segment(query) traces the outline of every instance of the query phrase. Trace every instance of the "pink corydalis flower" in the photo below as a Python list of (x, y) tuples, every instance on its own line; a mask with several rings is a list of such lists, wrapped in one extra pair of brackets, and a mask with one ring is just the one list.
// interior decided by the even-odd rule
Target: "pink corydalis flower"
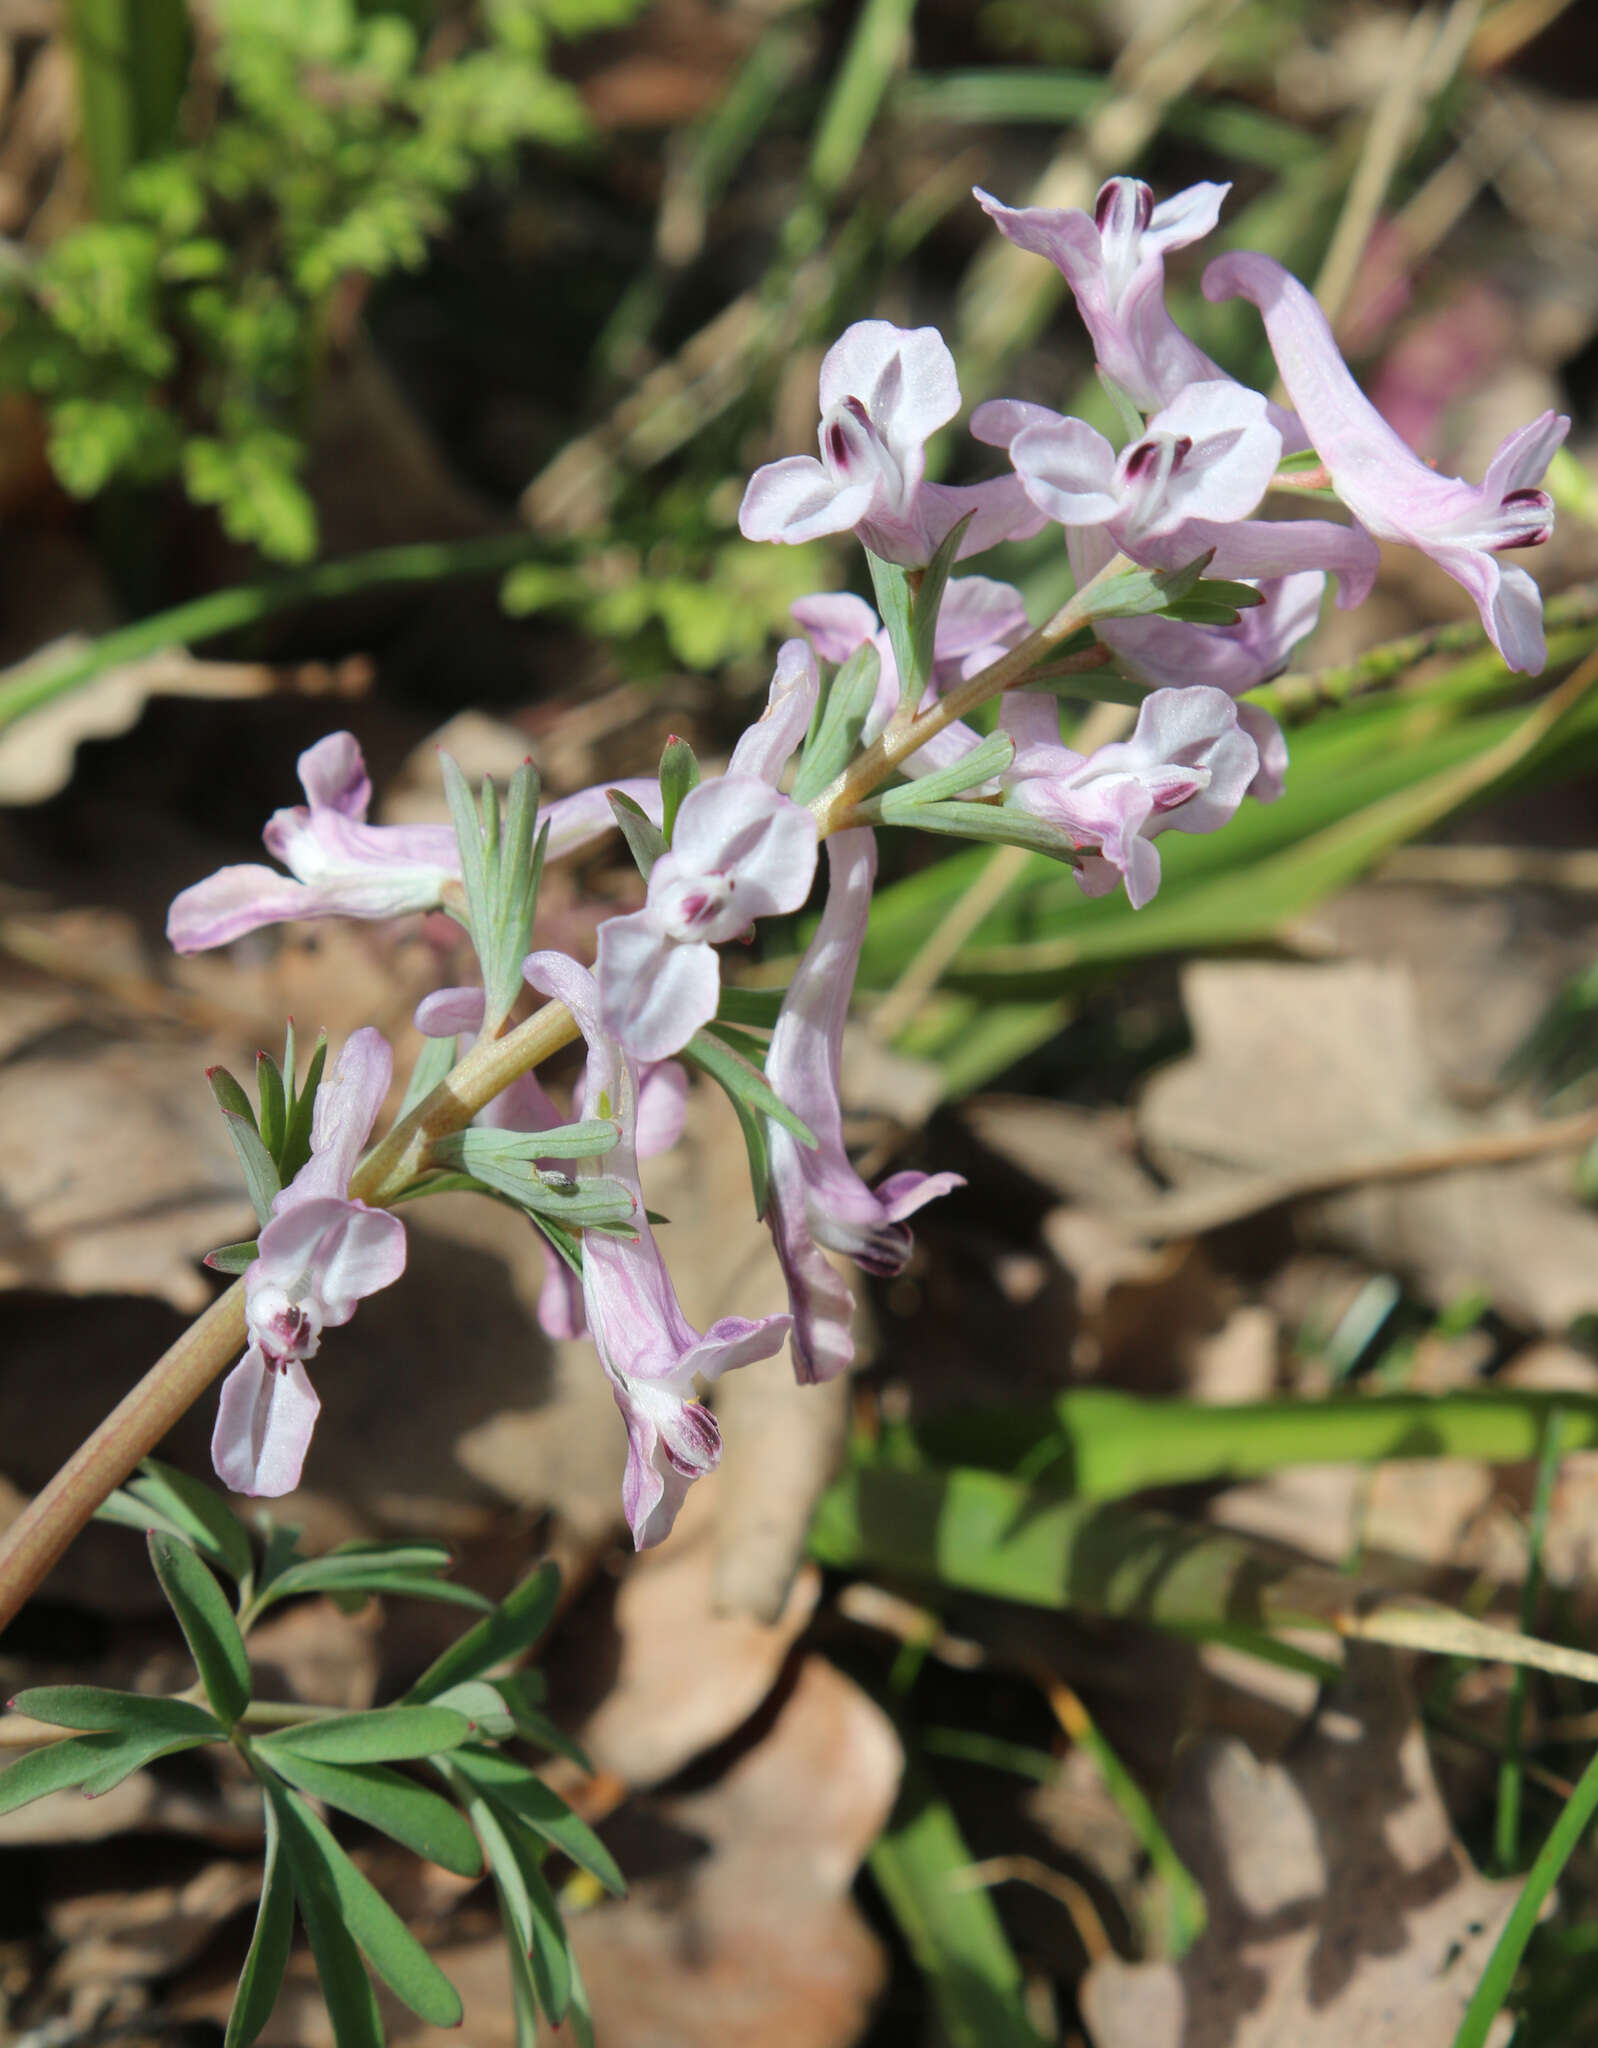
[(848, 1367), (854, 1356), (852, 1291), (825, 1253), (839, 1251), (872, 1274), (892, 1275), (903, 1269), (914, 1243), (905, 1219), (928, 1202), (964, 1183), (960, 1174), (897, 1173), (870, 1190), (850, 1163), (844, 1146), (839, 1090), (843, 1034), (870, 908), (876, 865), (874, 835), (866, 828), (835, 833), (828, 841), (829, 884), (824, 916), (783, 1001), (766, 1060), (767, 1080), (784, 1104), (803, 1120), (819, 1142), (806, 1149), (783, 1127), (768, 1120), (769, 1188), (767, 1218), (789, 1289), (795, 1374), (803, 1384), (831, 1379)]
[[(937, 621), (932, 674), (924, 702), (933, 702), (947, 683), (980, 673), (1026, 637), (1031, 627), (1020, 593), (1008, 584), (977, 576), (951, 579), (946, 586)], [(870, 606), (851, 592), (827, 592), (800, 599), (791, 608), (792, 617), (808, 634), (819, 656), (840, 665), (868, 641), (875, 647), (880, 665), (878, 688), (861, 734), (861, 745), (869, 745), (884, 730), (899, 704), (901, 685), (890, 637)], [(948, 766), (980, 743), (980, 734), (957, 720), (900, 766), (912, 777)]]
[(1219, 258), (1206, 269), (1202, 288), (1213, 302), (1242, 296), (1259, 308), (1282, 379), (1337, 494), (1373, 536), (1419, 548), (1459, 583), (1476, 603), (1486, 633), (1511, 670), (1539, 673), (1546, 659), (1540, 591), (1526, 571), (1500, 563), (1504, 552), (1543, 544), (1552, 532), (1554, 507), (1539, 481), (1569, 429), (1569, 419), (1549, 411), (1502, 442), (1479, 486), (1432, 471), (1408, 448), (1365, 397), (1345, 364), (1329, 325), (1310, 292), (1274, 259), (1244, 252)]
[[(640, 1068), (635, 1154), (642, 1161), (672, 1150), (681, 1137), (686, 1115), (687, 1075), (680, 1063), (670, 1061)], [(533, 1133), (553, 1129), (565, 1120), (533, 1071), (517, 1076), (475, 1120), (480, 1127)], [(580, 1338), (585, 1332), (580, 1282), (562, 1257), (546, 1247), (544, 1276), (537, 1311), (540, 1327), (554, 1341)], [(413, 1020), (418, 1031), (429, 1037), (451, 1037), (480, 1031), (484, 1014), (484, 992), (479, 986), (439, 989), (419, 1003)], [(585, 1088), (581, 1077), (572, 1094), (571, 1116), (574, 1121), (584, 1115)]]
[(625, 1183), (637, 1204), (633, 1237), (588, 1231), (583, 1241), (583, 1297), (588, 1327), (626, 1427), (629, 1446), (622, 1503), (638, 1549), (660, 1542), (669, 1531), (692, 1482), (716, 1467), (721, 1441), (714, 1417), (697, 1396), (697, 1382), (777, 1352), (789, 1331), (790, 1317), (721, 1318), (702, 1336), (684, 1316), (646, 1214), (638, 1170), (638, 1083), (633, 1063), (601, 1019), (598, 984), (590, 973), (560, 953), (530, 954), (525, 971), (532, 987), (567, 1004), (586, 1039), (585, 1104), (590, 1113), (614, 1116), (621, 1127), (621, 1140), (605, 1158), (578, 1162), (577, 1173), (603, 1173)]
[(796, 455), (762, 467), (749, 482), (740, 510), (739, 527), (746, 538), (795, 544), (850, 530), (879, 558), (909, 567), (925, 566), (960, 519), (974, 514), (958, 550), (961, 558), (1039, 530), (1042, 523), (1011, 476), (967, 488), (930, 483), (925, 476), (927, 440), (957, 415), (961, 399), (952, 355), (935, 328), (905, 330), (874, 319), (850, 326), (824, 357), (820, 377), (820, 459)]
[[(379, 920), (437, 908), (462, 871), (454, 829), (447, 825), (378, 826), (366, 822), (373, 790), (355, 736), (343, 731), (325, 737), (299, 756), (298, 773), (308, 803), (275, 812), (262, 833), (267, 848), (290, 872), (286, 875), (259, 864), (232, 865), (183, 891), (171, 904), (166, 935), (179, 954), (208, 950), (275, 922), (342, 916)], [(568, 855), (615, 827), (604, 786), (549, 803), (538, 816), (551, 827), (546, 859)], [(659, 818), (659, 790), (654, 780), (639, 778), (615, 785), (650, 809)]]
[[(1284, 444), (1264, 398), (1233, 382), (1212, 381), (1187, 387), (1120, 456), (1087, 424), (1026, 401), (996, 400), (976, 408), (971, 429), (976, 438), (1008, 450), (1034, 503), (1065, 525), (1069, 536), (1098, 531), (1133, 560), (1156, 569), (1177, 570), (1208, 554), (1206, 576), (1240, 580), (1276, 579), (1308, 571), (1324, 571), (1338, 577), (1340, 607), (1356, 606), (1369, 593), (1379, 562), (1377, 546), (1361, 526), (1313, 519), (1261, 520), (1245, 516), (1263, 494)], [(1099, 547), (1100, 567), (1114, 549)]]
[(759, 775), (731, 773), (690, 790), (677, 812), (671, 848), (656, 861), (649, 878), (644, 910), (607, 921), (599, 929), (597, 965), (605, 1027), (637, 1060), (660, 1061), (680, 1050), (717, 1013), (721, 967), (715, 947), (744, 933), (760, 917), (799, 910), (808, 896), (816, 863), (817, 829), (815, 814), (776, 791)]
[(1220, 689), (1199, 686), (1155, 691), (1143, 701), (1132, 736), (1084, 756), (1060, 743), (1058, 707), (1051, 698), (1022, 692), (1005, 698), (1000, 721), (1016, 740), (1015, 758), (1003, 777), (1006, 803), (1056, 827), (1070, 847), (1078, 850), (1077, 878), (1086, 895), (1104, 895), (1123, 881), (1132, 907), (1142, 909), (1158, 890), (1162, 862), (1152, 839), (1163, 830), (1209, 833), (1229, 822), (1259, 771), (1257, 743), (1239, 726), (1237, 705)]
[(1200, 183), (1156, 205), (1149, 185), (1129, 177), (1114, 177), (1101, 186), (1091, 215), (1079, 209), (1011, 208), (978, 188), (975, 196), (1008, 241), (1053, 263), (1069, 284), (1103, 370), (1147, 414), (1172, 402), (1187, 385), (1225, 377), (1225, 373), (1173, 322), (1164, 301), (1165, 254), (1200, 240), (1215, 228), (1229, 184)]
[(387, 1092), (392, 1072), (392, 1052), (380, 1032), (368, 1027), (352, 1034), (317, 1093), (309, 1161), (274, 1200), (272, 1217), (260, 1233), (258, 1256), (244, 1275), (249, 1348), (222, 1386), (212, 1445), (213, 1466), (225, 1485), (242, 1494), (275, 1498), (297, 1487), (320, 1404), (304, 1365), (318, 1352), (322, 1330), (347, 1324), (360, 1300), (399, 1279), (405, 1267), (405, 1230), (398, 1217), (348, 1198), (349, 1182)]
[(1026, 427), (1010, 442), (1010, 456), (1029, 496), (1049, 517), (1069, 526), (1105, 526), (1118, 547), (1133, 554), (1138, 543), (1171, 536), (1193, 519), (1229, 523), (1244, 519), (1261, 501), (1281, 456), (1281, 437), (1267, 419), (1265, 397), (1228, 380), (1191, 384), (1146, 424), (1144, 433), (1117, 456), (1110, 443), (1079, 419)]
[[(1095, 634), (1111, 649), (1122, 672), (1155, 688), (1181, 688), (1201, 685), (1221, 689), (1235, 699), (1286, 671), (1295, 649), (1318, 625), (1327, 579), (1321, 571), (1308, 571), (1259, 583), (1262, 603), (1244, 610), (1231, 627), (1198, 625), (1155, 616), (1095, 622)], [(1240, 701), (1237, 720), (1259, 749), (1259, 767), (1248, 794), (1261, 801), (1275, 801), (1284, 791), (1288, 757), (1287, 742), (1276, 719), (1259, 706)], [(1100, 528), (1068, 531), (1068, 552), (1078, 584), (1084, 583), (1112, 557), (1113, 545)]]

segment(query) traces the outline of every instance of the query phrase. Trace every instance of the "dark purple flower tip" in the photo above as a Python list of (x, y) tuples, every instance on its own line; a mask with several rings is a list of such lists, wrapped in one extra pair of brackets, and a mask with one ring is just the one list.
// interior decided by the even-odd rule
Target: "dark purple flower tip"
[(894, 1277), (902, 1271), (910, 1256), (914, 1241), (910, 1227), (904, 1223), (885, 1223), (873, 1229), (858, 1249), (853, 1249), (851, 1254), (860, 1268), (875, 1277), (885, 1278)]
[(1094, 207), (1094, 221), (1101, 234), (1113, 233), (1140, 233), (1148, 227), (1153, 211), (1153, 195), (1151, 187), (1143, 181), (1124, 177), (1116, 177), (1107, 181), (1099, 190)]
[(692, 1480), (712, 1470), (719, 1460), (721, 1452), (720, 1432), (714, 1417), (704, 1405), (696, 1400), (684, 1403), (678, 1416), (669, 1430), (663, 1428), (660, 1436), (661, 1446), (669, 1463), (683, 1477)]
[(1554, 503), (1548, 491), (1535, 487), (1522, 487), (1506, 493), (1500, 504), (1501, 512), (1512, 515), (1510, 528), (1502, 539), (1495, 541), (1492, 551), (1501, 552), (1543, 545), (1551, 538), (1554, 524)]

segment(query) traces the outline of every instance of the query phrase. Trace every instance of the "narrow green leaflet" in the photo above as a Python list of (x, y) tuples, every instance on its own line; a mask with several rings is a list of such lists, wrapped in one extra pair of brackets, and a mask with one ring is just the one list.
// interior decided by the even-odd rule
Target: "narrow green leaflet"
[(263, 1788), (276, 1813), (284, 1859), (309, 1940), (337, 2048), (384, 2048), (384, 2037), (375, 1994), (346, 1921), (343, 1903), (308, 1825), (304, 1807), (290, 1791), (268, 1779)]
[(554, 2026), (562, 2023), (570, 2001), (571, 1983), (570, 1951), (556, 1901), (540, 1867), (542, 1849), (513, 1817), (497, 1809), (479, 1794), (471, 1799), (469, 1809), (489, 1860), (514, 1950), (528, 1961), (538, 2004)]
[(33, 1718), (77, 1730), (141, 1734), (158, 1732), (164, 1736), (194, 1736), (201, 1740), (223, 1740), (226, 1732), (213, 1716), (203, 1708), (183, 1700), (135, 1694), (96, 1687), (69, 1685), (26, 1689), (15, 1697), (10, 1705)]
[[(263, 1574), (263, 1584), (251, 1607), (254, 1614), (281, 1598), (309, 1592), (382, 1591), (397, 1575), (408, 1579), (424, 1577), (451, 1567), (453, 1555), (442, 1546), (421, 1543), (343, 1546), (318, 1558), (294, 1560), (269, 1577)], [(471, 1593), (466, 1605), (480, 1597)]]
[(546, 1157), (573, 1159), (600, 1156), (614, 1149), (620, 1138), (620, 1126), (611, 1119), (588, 1119), (537, 1132), (475, 1128), (451, 1134), (434, 1142), (431, 1156), (446, 1163), (457, 1164), (481, 1178), (482, 1166), (534, 1161)]
[(253, 1572), (253, 1548), (247, 1528), (215, 1490), (166, 1464), (149, 1457), (142, 1462), (139, 1475), (129, 1482), (128, 1491), (139, 1500), (147, 1502), (178, 1528), (209, 1562), (220, 1565), (241, 1584)]
[(607, 1175), (573, 1176), (542, 1172), (531, 1166), (480, 1159), (473, 1176), (494, 1191), (505, 1195), (526, 1211), (550, 1216), (568, 1230), (603, 1229), (629, 1229), (636, 1215), (636, 1200), (623, 1181)]
[[(246, 1271), (259, 1255), (258, 1240), (243, 1240), (217, 1247), (205, 1255), (203, 1263), (213, 1270), (236, 1276)], [(135, 1526), (147, 1526), (136, 1522)]]
[(1009, 733), (997, 730), (955, 764), (885, 792), (879, 802), (883, 822), (915, 823), (921, 806), (959, 796), (961, 792), (1006, 770), (1014, 759), (1014, 742)]
[(275, 1773), (300, 1792), (324, 1802), (401, 1842), (415, 1853), (457, 1874), (470, 1877), (482, 1872), (482, 1853), (471, 1826), (453, 1804), (408, 1777), (377, 1764), (354, 1765), (329, 1763), (275, 1744), (267, 1754), (258, 1743), (255, 1750)]
[(635, 800), (616, 790), (609, 790), (607, 796), (619, 829), (643, 877), (647, 881), (655, 863), (667, 850), (667, 843), (663, 834)]
[(828, 690), (818, 718), (804, 750), (792, 792), (795, 802), (808, 804), (840, 773), (857, 750), (860, 735), (874, 698), (880, 674), (880, 661), (876, 649), (867, 641), (839, 669)]
[(269, 1157), (277, 1164), (281, 1157), (287, 1132), (287, 1100), (283, 1072), (270, 1054), (263, 1050), (257, 1053), (257, 1092), (259, 1103), (259, 1132)]
[(0, 1816), (57, 1791), (78, 1786), (124, 1748), (123, 1738), (117, 1734), (99, 1734), (53, 1742), (26, 1753), (0, 1773)]
[(671, 735), (664, 746), (659, 769), (659, 780), (663, 803), (662, 835), (669, 848), (677, 815), (685, 796), (700, 782), (701, 772), (691, 746), (677, 735)]
[(983, 842), (1015, 845), (1071, 865), (1072, 846), (1059, 826), (1020, 810), (976, 800), (921, 803), (913, 808), (914, 825), (920, 830)]
[(481, 1612), (490, 1610), (492, 1603), (473, 1589), (439, 1578), (399, 1573), (376, 1572), (358, 1581), (346, 1581), (328, 1588), (329, 1596), (347, 1612), (356, 1612), (368, 1596), (408, 1597), (455, 1605)]
[(744, 1098), (729, 1091), (729, 1097), (736, 1115), (745, 1146), (756, 1221), (764, 1221), (769, 1203), (770, 1191), (770, 1169), (769, 1146), (765, 1120)]
[(516, 1680), (496, 1680), (496, 1687), (506, 1699), (515, 1720), (517, 1732), (523, 1739), (552, 1754), (562, 1756), (591, 1776), (595, 1767), (586, 1752), (545, 1713), (520, 1695), (519, 1684)]
[(718, 1021), (759, 1029), (772, 1029), (775, 1025), (787, 989), (763, 989), (739, 987), (728, 983), (724, 970), (717, 1011)]
[(495, 1753), (473, 1747), (455, 1751), (450, 1763), (492, 1800), (532, 1827), (534, 1831), (618, 1896), (626, 1891), (625, 1881), (615, 1861), (595, 1834), (550, 1787), (525, 1767)]
[(275, 1758), (279, 1751), (332, 1763), (351, 1764), (383, 1762), (424, 1757), (459, 1747), (474, 1735), (473, 1725), (465, 1715), (437, 1706), (419, 1705), (382, 1708), (306, 1722), (255, 1740), (256, 1749)]
[(297, 1893), (303, 1878), (317, 1892), (319, 1904), (330, 1903), (370, 1965), (402, 2002), (433, 2026), (454, 2026), (463, 2018), (460, 1997), (440, 1968), (296, 1793), (286, 1790), (279, 1795), (287, 1811), (279, 1811), (289, 1843)]
[(279, 1165), (286, 1184), (308, 1160), (315, 1101), (325, 1068), (328, 1051), (327, 1033), (320, 1034), (308, 1065), (304, 1083), (296, 1091), (294, 1083), (294, 1059), (293, 1028), (290, 1024), (284, 1066), (289, 1095), (286, 1112), (285, 1132)]
[(913, 624), (915, 596), (907, 569), (878, 557), (868, 549), (867, 562), (878, 612), (892, 649), (900, 684), (899, 705), (913, 707), (924, 690), (928, 674), (918, 672)]
[(480, 1737), (494, 1741), (505, 1741), (516, 1733), (515, 1717), (501, 1692), (486, 1679), (475, 1678), (462, 1681), (437, 1695), (435, 1704), (466, 1716)]
[(754, 1113), (776, 1121), (809, 1148), (818, 1142), (805, 1124), (777, 1097), (759, 1068), (726, 1040), (727, 1026), (713, 1026), (697, 1032), (682, 1054), (709, 1075), (736, 1101), (744, 1101)]
[(249, 1198), (259, 1221), (263, 1226), (271, 1220), (272, 1204), (282, 1185), (276, 1165), (258, 1131), (243, 1092), (222, 1069), (213, 1069), (208, 1077), (220, 1104), (224, 1093), (220, 1083), (224, 1077), (247, 1106), (242, 1112), (226, 1106), (222, 1108), (223, 1120), (243, 1174)]
[(478, 1677), (495, 1665), (525, 1651), (545, 1632), (554, 1614), (561, 1582), (557, 1566), (546, 1562), (519, 1583), (497, 1608), (445, 1650), (411, 1687), (407, 1700), (417, 1703), (430, 1701), (443, 1691), (467, 1679)]
[(904, 700), (912, 709), (918, 704), (933, 675), (937, 624), (947, 583), (974, 512), (965, 516), (946, 536), (924, 573), (914, 600), (911, 623), (911, 660), (909, 694)]
[(225, 1739), (220, 1728), (214, 1726), (209, 1734), (180, 1734), (156, 1728), (104, 1736), (88, 1736), (81, 1739), (87, 1742), (110, 1741), (115, 1744), (81, 1781), (83, 1792), (90, 1797), (98, 1797), (109, 1791), (137, 1770), (161, 1757)]
[(1130, 567), (1096, 580), (1077, 594), (1082, 601), (1082, 616), (1085, 620), (1128, 618), (1157, 613), (1195, 591), (1214, 552), (1213, 548), (1194, 561), (1172, 571)]
[(234, 1616), (212, 1572), (193, 1549), (159, 1531), (152, 1531), (148, 1539), (152, 1562), (161, 1587), (176, 1614), (210, 1703), (225, 1727), (233, 1726), (249, 1702), (251, 1687), (248, 1654)]
[(262, 1887), (254, 1931), (230, 2012), (224, 2048), (249, 2048), (263, 2030), (275, 2005), (288, 1963), (293, 1931), (293, 1894), (282, 1849), (277, 1805), (268, 1797), (263, 1802), (265, 1845)]

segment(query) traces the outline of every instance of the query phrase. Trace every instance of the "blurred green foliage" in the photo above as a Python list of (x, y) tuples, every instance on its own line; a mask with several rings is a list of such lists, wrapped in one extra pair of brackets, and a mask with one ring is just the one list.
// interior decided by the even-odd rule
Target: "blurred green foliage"
[[(193, 501), (216, 506), (227, 534), (280, 561), (306, 561), (317, 547), (317, 515), (301, 480), (309, 399), (337, 297), (399, 268), (418, 268), (455, 199), (527, 142), (574, 150), (590, 137), (579, 95), (547, 68), (551, 38), (612, 25), (636, 12), (642, 0), (484, 0), (449, 24), (454, 39), (443, 62), (405, 12), (365, 10), (353, 0), (221, 0), (187, 83), (186, 141), (119, 164), (111, 147), (88, 148), (102, 217), (67, 234), (36, 258), (18, 260), (0, 288), (0, 386), (32, 393), (47, 414), (50, 462), (69, 492), (91, 498), (113, 483), (152, 484), (178, 474)], [(121, 46), (114, 39), (126, 0), (84, 4), (73, 12), (89, 140), (149, 135), (136, 106), (175, 81), (149, 81), (146, 66), (106, 64), (106, 50), (148, 51), (142, 16), (128, 16)], [(165, 38), (170, 64), (188, 64), (188, 38)]]

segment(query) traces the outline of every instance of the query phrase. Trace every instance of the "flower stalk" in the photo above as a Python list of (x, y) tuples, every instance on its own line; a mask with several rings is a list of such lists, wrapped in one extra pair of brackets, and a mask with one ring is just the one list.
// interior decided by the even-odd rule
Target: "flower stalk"
[[(239, 1353), (245, 1342), (245, 1283), (241, 1278), (223, 1293), (158, 1360), (0, 1536), (0, 1632), (7, 1627), (112, 1491), (120, 1486)], [(563, 1004), (549, 1003), (503, 1037), (477, 1047), (373, 1149), (351, 1179), (350, 1195), (375, 1207), (387, 1207), (405, 1193), (428, 1164), (430, 1148), (437, 1139), (464, 1129), (511, 1081), (533, 1069), (576, 1036), (576, 1025)]]

